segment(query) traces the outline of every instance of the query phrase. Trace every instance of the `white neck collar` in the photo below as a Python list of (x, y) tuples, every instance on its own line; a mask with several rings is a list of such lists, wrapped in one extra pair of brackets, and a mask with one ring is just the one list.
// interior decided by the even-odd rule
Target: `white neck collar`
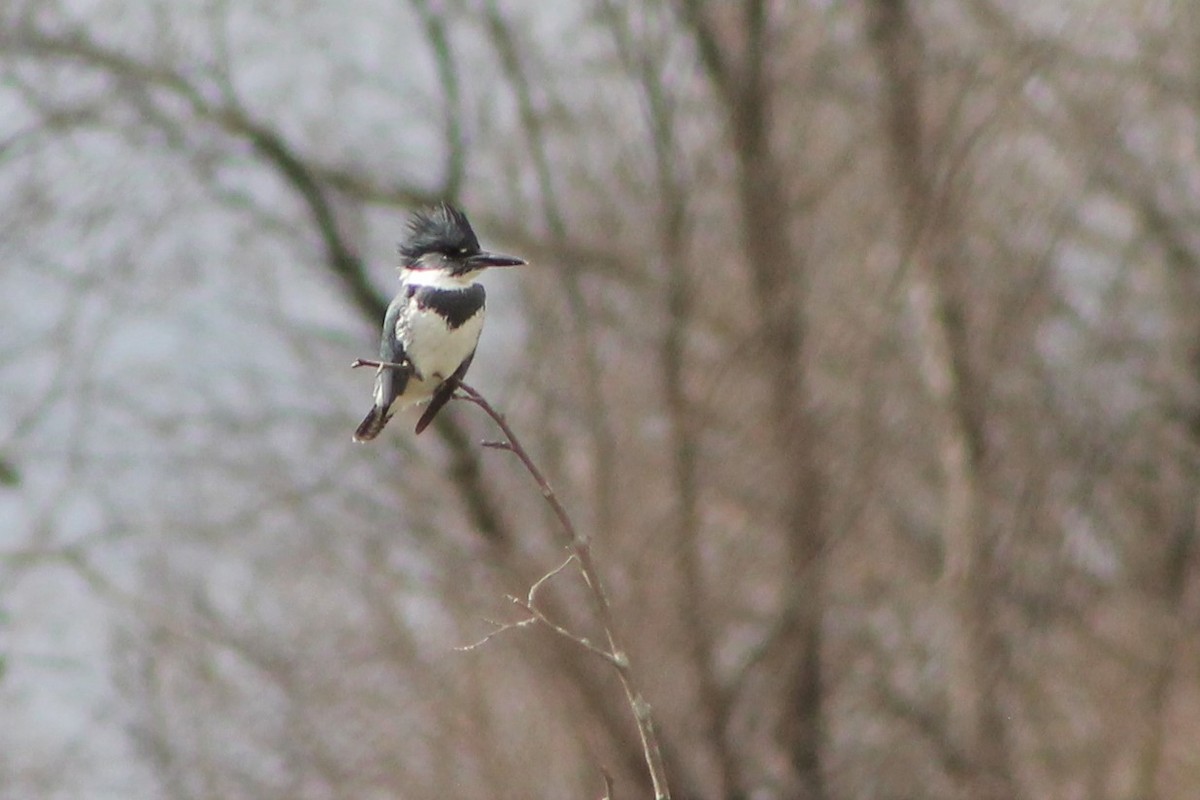
[(401, 268), (401, 280), (404, 285), (426, 287), (447, 290), (459, 290), (469, 288), (478, 282), (480, 271), (476, 270), (462, 275), (453, 275), (443, 270), (433, 269), (417, 269)]

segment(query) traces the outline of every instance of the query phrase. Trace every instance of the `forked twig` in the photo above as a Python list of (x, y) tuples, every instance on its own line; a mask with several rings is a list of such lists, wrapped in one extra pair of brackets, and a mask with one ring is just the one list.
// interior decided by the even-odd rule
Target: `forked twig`
[(579, 636), (551, 620), (536, 605), (536, 595), (542, 586), (577, 559), (573, 553), (561, 564), (537, 580), (531, 587), (526, 598), (522, 599), (513, 595), (505, 596), (509, 601), (524, 610), (528, 616), (510, 623), (500, 623), (490, 620), (484, 620), (495, 626), (493, 630), (479, 640), (471, 644), (454, 648), (461, 651), (474, 650), (505, 631), (526, 627), (537, 622), (565, 639), (572, 642), (609, 663), (618, 666), (615, 657), (605, 648), (598, 646), (586, 637)]
[[(483, 442), (484, 447), (507, 450), (516, 456), (537, 484), (544, 498), (557, 518), (566, 536), (571, 557), (533, 584), (526, 600), (509, 597), (531, 616), (518, 622), (503, 625), (469, 648), (477, 647), (505, 630), (529, 625), (535, 621), (603, 658), (614, 667), (635, 718), (656, 800), (670, 800), (665, 769), (649, 704), (644, 699), (635, 682), (629, 658), (616, 633), (613, 612), (592, 556), (589, 538), (577, 529), (555, 492), (503, 416), (474, 388), (459, 381), (457, 398), (473, 403), (492, 419), (504, 435), (504, 440)], [(536, 591), (572, 562), (576, 563), (587, 587), (594, 610), (605, 635), (607, 647), (601, 647), (568, 631), (545, 617), (536, 606)], [(611, 797), (611, 784), (606, 775), (606, 796)]]

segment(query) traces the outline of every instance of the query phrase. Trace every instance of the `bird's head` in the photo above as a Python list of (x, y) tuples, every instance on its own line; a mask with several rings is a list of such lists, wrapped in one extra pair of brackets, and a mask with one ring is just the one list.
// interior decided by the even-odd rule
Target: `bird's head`
[(450, 204), (443, 202), (428, 210), (415, 212), (410, 219), (408, 236), (399, 248), (403, 267), (412, 270), (440, 271), (453, 276), (462, 276), (491, 267), (524, 265), (524, 259), (487, 252), (481, 249), (479, 242), (465, 214)]

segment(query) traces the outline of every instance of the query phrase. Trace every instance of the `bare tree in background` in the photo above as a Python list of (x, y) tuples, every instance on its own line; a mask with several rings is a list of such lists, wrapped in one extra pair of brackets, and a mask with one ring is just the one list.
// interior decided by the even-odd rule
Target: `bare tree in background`
[(953, 625), (946, 644), (946, 738), (971, 757), (969, 787), (971, 796), (1005, 798), (1016, 796), (1003, 710), (998, 700), (998, 684), (1007, 654), (994, 621), (998, 598), (995, 547), (985, 523), (984, 504), (988, 449), (985, 388), (970, 346), (968, 252), (962, 244), (961, 224), (953, 204), (939, 198), (938, 178), (950, 184), (958, 179), (953, 164), (943, 168), (928, 141), (925, 89), (925, 47), (910, 6), (905, 0), (881, 0), (871, 5), (868, 23), (884, 86), (881, 114), (901, 216), (902, 244), (908, 258), (902, 279), (908, 286), (915, 318), (917, 355), (931, 397), (938, 407), (938, 445), (944, 495), (941, 499), (944, 603)]
[[(598, 0), (567, 5), (486, 1), (305, 4), (300, 10), (221, 0), (199, 7), (13, 2), (0, 9), (0, 353), (1, 485), (0, 606), (7, 616), (0, 695), (29, 718), (56, 685), (87, 686), (91, 705), (72, 735), (49, 721), (43, 739), (4, 734), (3, 782), (15, 796), (73, 796), (252, 797), (599, 797), (610, 772), (614, 798), (653, 796), (636, 730), (611, 671), (582, 648), (531, 627), (455, 652), (521, 612), (505, 606), (566, 558), (544, 505), (504, 456), (479, 450), (487, 421), (456, 406), (421, 440), (398, 434), (370, 450), (348, 444), (365, 383), (344, 365), (368, 351), (392, 285), (393, 247), (407, 210), (446, 196), (464, 204), (486, 238), (535, 262), (520, 281), (495, 286), (474, 380), (509, 418), (596, 548), (617, 624), (655, 714), (674, 798), (1036, 797), (1189, 798), (1200, 784), (1196, 753), (1198, 368), (1197, 15), (1188, 8), (1127, 0), (1067, 10), (1030, 2), (873, 0), (861, 4)], [(556, 578), (538, 588), (538, 609), (578, 636), (601, 637), (578, 586)], [(104, 630), (102, 658), (54, 662), (54, 610)]]

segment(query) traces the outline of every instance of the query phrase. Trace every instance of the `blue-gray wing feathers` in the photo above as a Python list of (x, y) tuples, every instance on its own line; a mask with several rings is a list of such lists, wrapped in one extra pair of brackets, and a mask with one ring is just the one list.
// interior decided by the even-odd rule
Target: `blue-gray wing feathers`
[[(358, 442), (368, 441), (374, 438), (383, 430), (391, 416), (390, 408), (397, 398), (405, 391), (410, 375), (410, 371), (391, 368), (382, 367), (377, 371), (373, 406), (356, 430), (353, 439)], [(397, 326), (406, 304), (405, 298), (401, 295), (394, 299), (388, 308), (385, 317), (379, 354), (381, 362), (402, 363), (407, 360), (407, 353), (397, 334)]]

